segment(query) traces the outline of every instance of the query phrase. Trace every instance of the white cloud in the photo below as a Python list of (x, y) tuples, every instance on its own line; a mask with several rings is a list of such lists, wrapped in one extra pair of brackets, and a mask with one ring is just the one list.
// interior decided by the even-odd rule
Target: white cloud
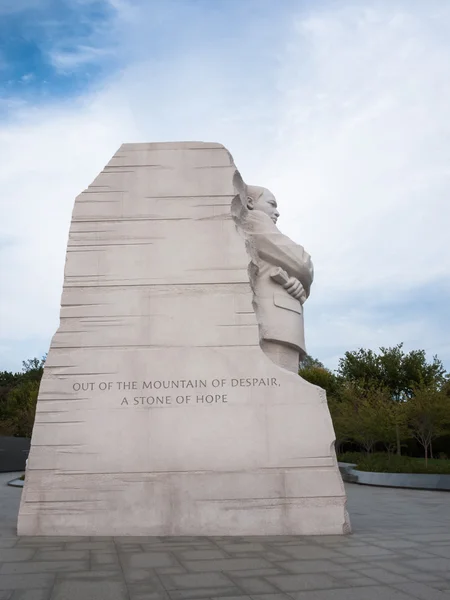
[(89, 64), (101, 62), (105, 59), (114, 55), (114, 52), (112, 48), (108, 49), (98, 48), (84, 45), (80, 45), (73, 50), (69, 51), (64, 51), (55, 49), (50, 52), (49, 56), (50, 62), (55, 69), (63, 72), (72, 71)]
[[(441, 3), (392, 2), (312, 4), (308, 14), (292, 13), (290, 22), (263, 19), (232, 30), (202, 20), (178, 37), (172, 15), (156, 14), (148, 5), (109, 0), (118, 12), (112, 31), (118, 36), (115, 51), (123, 57), (124, 69), (81, 99), (41, 108), (18, 107), (15, 121), (0, 127), (0, 181), (6, 217), (0, 229), (0, 239), (4, 239), (0, 306), (3, 336), (9, 348), (18, 340), (36, 339), (49, 340), (57, 324), (65, 246), (74, 197), (90, 183), (123, 141), (203, 140), (223, 142), (229, 149), (247, 182), (269, 186), (277, 194), (282, 212), (280, 227), (312, 252), (318, 278), (308, 305), (308, 338), (314, 353), (332, 363), (337, 355), (350, 347), (388, 345), (404, 340), (412, 347), (424, 347), (450, 360), (450, 350), (432, 313), (420, 313), (420, 301), (436, 283), (450, 278), (448, 243), (450, 155), (450, 49), (446, 40), (450, 34), (450, 9)], [(418, 310), (407, 319), (390, 317), (383, 325), (377, 320), (377, 300), (394, 305), (409, 292)], [(90, 48), (75, 55), (53, 55), (60, 67), (73, 67), (103, 50)], [(172, 44), (161, 56), (153, 48), (167, 38)], [(13, 355), (7, 349), (3, 362)]]
[[(450, 181), (449, 105), (450, 81), (445, 75), (450, 69), (450, 51), (442, 37), (436, 36), (435, 18), (419, 10), (406, 13), (397, 8), (401, 3), (392, 2), (382, 10), (344, 9), (301, 20), (297, 22), (298, 46), (292, 43), (282, 79), (284, 119), (280, 129), (279, 145), (286, 143), (275, 158), (271, 172), (275, 173), (277, 164), (281, 167), (273, 182), (283, 199), (291, 196), (290, 212), (286, 227), (293, 236), (298, 235), (297, 227), (315, 255), (319, 274), (330, 288), (346, 293), (370, 289), (375, 293), (424, 286), (450, 275), (450, 254), (444, 252), (447, 237), (446, 224), (450, 219), (450, 205), (447, 200)], [(439, 15), (440, 25), (450, 34), (450, 9)]]

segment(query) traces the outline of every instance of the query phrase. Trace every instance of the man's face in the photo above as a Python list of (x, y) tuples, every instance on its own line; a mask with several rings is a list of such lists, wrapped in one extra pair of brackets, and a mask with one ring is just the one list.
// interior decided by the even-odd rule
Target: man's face
[(276, 224), (277, 220), (280, 215), (277, 209), (277, 203), (275, 198), (272, 193), (267, 190), (266, 189), (254, 205), (253, 209), (262, 211), (270, 217), (272, 221)]

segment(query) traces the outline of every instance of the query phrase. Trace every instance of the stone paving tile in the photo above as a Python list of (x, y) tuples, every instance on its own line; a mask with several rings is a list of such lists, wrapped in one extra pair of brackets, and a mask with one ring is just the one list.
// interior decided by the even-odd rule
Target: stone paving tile
[(369, 568), (365, 569), (361, 569), (360, 574), (375, 580), (380, 583), (387, 584), (404, 583), (408, 583), (409, 581), (405, 576), (395, 573), (379, 568)]
[[(143, 548), (141, 545), (132, 543), (134, 544), (127, 544), (117, 545), (116, 548), (117, 551), (123, 553), (139, 553), (143, 552)], [(157, 552), (160, 550), (153, 548), (152, 551)]]
[(403, 583), (401, 584), (396, 584), (395, 588), (403, 592), (410, 594), (411, 598), (416, 598), (420, 600), (448, 600), (448, 595), (427, 585), (423, 584), (411, 583)]
[(85, 570), (87, 571), (69, 572), (61, 572), (57, 574), (58, 580), (77, 581), (77, 580), (94, 581), (124, 581), (124, 579), (122, 571), (113, 572), (110, 570)]
[[(152, 544), (158, 545), (164, 543), (164, 538), (159, 538), (155, 536), (117, 536), (113, 538), (114, 543), (119, 544), (123, 543)], [(112, 537), (99, 538), (93, 537), (90, 541), (110, 541)]]
[(8, 548), (6, 549), (0, 549), (0, 563), (7, 562), (27, 561), (32, 559), (36, 553), (36, 549), (18, 548)]
[(428, 542), (427, 544), (427, 547), (431, 547), (435, 546), (439, 547), (441, 546), (445, 546), (449, 547), (450, 545), (450, 541), (436, 541), (432, 542)]
[(443, 558), (436, 557), (432, 558), (427, 558), (414, 560), (410, 560), (405, 562), (409, 567), (433, 572), (441, 571), (448, 572), (450, 571), (450, 558)]
[(18, 545), (22, 546), (25, 545), (36, 545), (40, 546), (47, 545), (53, 545), (60, 546), (67, 543), (72, 543), (89, 542), (89, 538), (76, 536), (71, 537), (55, 536), (35, 536), (31, 537), (26, 536), (18, 538)]
[(161, 580), (164, 588), (168, 590), (187, 589), (213, 588), (220, 587), (233, 587), (233, 583), (228, 577), (221, 573), (187, 573), (189, 574), (175, 575), (171, 575), (161, 576)]
[(25, 574), (17, 575), (13, 574), (9, 575), (2, 575), (0, 578), (0, 590), (7, 590), (36, 589), (46, 588), (50, 589), (53, 585), (55, 578), (55, 574)]
[(431, 559), (436, 557), (436, 555), (428, 551), (429, 550), (428, 546), (426, 549), (418, 547), (419, 548), (408, 548), (400, 549), (396, 551), (396, 555), (399, 559), (406, 558), (410, 559), (419, 558), (427, 558)]
[(267, 552), (267, 547), (262, 543), (253, 542), (251, 543), (247, 542), (245, 543), (226, 543), (220, 545), (226, 552), (232, 554), (237, 553), (237, 554), (249, 552)]
[(170, 600), (170, 596), (166, 592), (162, 591), (151, 591), (147, 589), (145, 585), (136, 584), (134, 585), (128, 585), (127, 587), (130, 599), (131, 600)]
[(310, 591), (291, 593), (290, 595), (293, 600), (411, 600), (411, 596), (403, 591), (394, 589), (386, 586), (380, 587), (354, 588), (329, 590)]
[(219, 589), (215, 588), (204, 588), (184, 590), (177, 590), (169, 591), (169, 596), (171, 600), (192, 600), (204, 598), (211, 598), (219, 595), (223, 598), (228, 597), (226, 598), (238, 596), (241, 592), (238, 588), (234, 587), (224, 588)]
[(450, 534), (438, 533), (433, 534), (427, 533), (423, 534), (411, 533), (413, 534), (406, 535), (409, 539), (420, 543), (425, 542), (441, 542), (450, 543)]
[(109, 542), (104, 541), (94, 542), (87, 541), (87, 542), (80, 541), (76, 542), (70, 542), (66, 544), (66, 550), (96, 550), (117, 552), (112, 538)]
[(286, 573), (285, 571), (277, 568), (269, 568), (267, 569), (252, 569), (248, 570), (226, 571), (227, 575), (234, 577), (263, 577), (281, 575)]
[(280, 593), (275, 593), (273, 594), (252, 594), (251, 596), (252, 600), (287, 600), (287, 599), (291, 600), (290, 596)]
[(235, 578), (235, 576), (231, 575), (231, 578), (241, 590), (251, 595), (256, 594), (272, 593), (272, 592), (276, 593), (279, 591), (275, 586), (271, 584), (266, 580), (260, 577), (255, 577)]
[(67, 551), (72, 553), (81, 552), (88, 552), (88, 557), (90, 561), (92, 567), (97, 567), (114, 566), (121, 567), (118, 555), (114, 553), (107, 553), (100, 551)]
[(18, 540), (18, 538), (4, 538), (0, 537), (0, 549), (7, 548), (11, 548), (15, 546)]
[(217, 550), (217, 546), (213, 544), (203, 545), (178, 545), (180, 544), (174, 545), (169, 543), (165, 544), (156, 545), (152, 544), (141, 544), (141, 550), (148, 552), (178, 552), (198, 550)]
[(182, 574), (183, 574), (187, 573), (186, 569), (180, 566), (181, 567), (170, 567), (154, 568), (155, 572), (159, 575)]
[(182, 560), (187, 560), (185, 561), (194, 560), (212, 560), (217, 559), (228, 558), (227, 554), (221, 550), (215, 549), (209, 550), (191, 550), (175, 551), (174, 554)]
[(310, 546), (306, 545), (304, 546), (293, 546), (284, 548), (284, 552), (290, 556), (297, 559), (311, 560), (316, 559), (330, 559), (336, 557), (336, 552), (334, 549), (326, 548), (318, 546)]
[(346, 579), (341, 579), (340, 583), (336, 586), (338, 590), (340, 585), (341, 588), (359, 587), (374, 586), (380, 585), (380, 582), (375, 580), (368, 577), (360, 576), (356, 576), (358, 577), (354, 577)]
[(438, 579), (441, 574), (432, 573), (417, 571), (417, 570), (412, 573), (407, 575), (408, 579), (418, 582), (422, 582), (425, 583), (430, 582), (434, 582)]
[[(326, 535), (322, 536), (303, 536), (299, 539), (304, 539), (305, 543), (309, 543), (333, 546), (334, 545), (341, 545), (340, 540), (341, 536), (333, 535)], [(350, 539), (345, 537), (344, 539)]]
[(284, 569), (293, 573), (318, 573), (323, 572), (325, 573), (335, 571), (342, 571), (343, 569), (342, 565), (334, 563), (330, 560), (322, 559), (324, 560), (317, 560), (289, 561), (277, 564)]
[(49, 600), (52, 590), (46, 589), (37, 589), (35, 590), (18, 590), (13, 593), (10, 600)]
[(108, 581), (98, 582), (72, 581), (57, 581), (51, 596), (51, 600), (128, 600), (129, 596), (125, 584), (120, 582), (112, 582)]
[(396, 549), (394, 550), (402, 549), (406, 549), (410, 548), (412, 549), (421, 547), (419, 543), (411, 541), (398, 539), (389, 540), (377, 539), (372, 542), (374, 545), (389, 549)]
[(174, 557), (170, 553), (164, 552), (142, 552), (138, 553), (126, 553), (120, 555), (120, 560), (124, 569), (139, 569), (143, 568), (148, 569), (159, 567), (167, 567), (178, 566)]
[(369, 567), (381, 568), (404, 576), (409, 577), (413, 574), (418, 572), (416, 568), (412, 566), (406, 561), (393, 561), (385, 559), (381, 560), (377, 560), (367, 561), (362, 566), (361, 564), (357, 565), (356, 562), (351, 568), (357, 569), (364, 568), (371, 568)]
[(124, 571), (123, 575), (127, 584), (145, 583), (154, 590), (158, 589), (159, 583), (156, 577), (155, 572), (151, 569), (129, 569)]
[(0, 576), (14, 574), (20, 574), (43, 573), (55, 572), (59, 573), (66, 572), (77, 572), (89, 569), (89, 565), (88, 561), (21, 561), (23, 562), (11, 563), (5, 563), (0, 569)]
[(251, 597), (247, 595), (241, 595), (237, 596), (212, 596), (211, 600), (221, 600), (224, 598), (226, 598), (228, 600), (251, 600)]
[(353, 557), (358, 558), (372, 556), (390, 556), (391, 558), (395, 557), (395, 553), (390, 550), (376, 546), (365, 545), (367, 546), (363, 546), (354, 548), (350, 547), (341, 548), (340, 551), (343, 554)]
[(284, 592), (293, 592), (305, 590), (320, 589), (328, 589), (337, 587), (338, 580), (327, 575), (322, 573), (318, 574), (285, 575), (266, 578), (269, 582), (274, 584), (275, 587)]
[(293, 557), (286, 553), (282, 553), (281, 549), (276, 552), (272, 552), (268, 551), (264, 554), (264, 558), (270, 561), (277, 562), (284, 561), (292, 559), (292, 558)]
[(338, 556), (334, 556), (333, 558), (332, 556), (334, 562), (340, 565), (344, 565), (344, 566), (353, 564), (355, 561), (355, 559), (354, 558)]
[(288, 543), (292, 543), (294, 538), (299, 536), (284, 536), (282, 535), (278, 536), (239, 536), (233, 537), (229, 536), (223, 537), (217, 537), (216, 539), (224, 541), (228, 543), (255, 543), (253, 542), (262, 543), (275, 543), (279, 544)]
[(449, 588), (449, 581), (447, 580), (436, 580), (432, 582), (427, 582), (426, 585), (438, 590), (442, 591)]
[(85, 550), (65, 550), (61, 551), (49, 550), (46, 548), (42, 549), (37, 549), (35, 554), (33, 558), (34, 561), (43, 561), (84, 560), (88, 561), (90, 557), (89, 555), (89, 551)]
[(22, 543), (22, 541), (19, 537), (16, 548), (29, 549), (37, 549), (56, 552), (61, 552), (65, 551), (66, 547), (66, 543), (54, 544), (50, 544), (42, 543), (38, 544)]
[[(438, 546), (431, 547), (433, 546), (428, 546), (427, 549), (427, 553), (429, 556), (433, 556), (433, 555), (445, 558), (449, 558), (450, 560), (450, 546), (444, 546), (436, 547)], [(419, 550), (417, 554), (418, 558), (420, 555), (420, 548), (417, 550)]]
[(232, 558), (228, 559), (224, 559), (204, 561), (185, 561), (184, 565), (189, 571), (198, 572), (211, 572), (246, 570), (261, 569), (271, 569), (272, 567), (271, 563), (262, 558)]

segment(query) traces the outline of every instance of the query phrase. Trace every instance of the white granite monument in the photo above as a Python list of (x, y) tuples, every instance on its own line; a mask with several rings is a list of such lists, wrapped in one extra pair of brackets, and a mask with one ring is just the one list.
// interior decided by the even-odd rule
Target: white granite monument
[(314, 272), (309, 255), (277, 229), (278, 208), (274, 197), (267, 189), (245, 185), (226, 149), (218, 143), (124, 144), (90, 187), (76, 199), (69, 236), (59, 327), (52, 340), (39, 393), (36, 418), (18, 523), (19, 535), (178, 535), (216, 535), (341, 534), (349, 531), (345, 494), (334, 451), (334, 434), (324, 391), (302, 380), (297, 373), (299, 356), (304, 353), (303, 304), (309, 294)]

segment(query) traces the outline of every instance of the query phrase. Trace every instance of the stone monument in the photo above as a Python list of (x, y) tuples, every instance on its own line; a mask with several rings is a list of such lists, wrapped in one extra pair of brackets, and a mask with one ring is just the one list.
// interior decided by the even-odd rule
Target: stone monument
[(302, 380), (297, 373), (299, 356), (304, 353), (303, 304), (309, 294), (314, 271), (309, 255), (277, 229), (277, 201), (267, 189), (245, 185), (226, 149), (218, 143), (124, 144), (90, 187), (76, 199), (70, 228), (59, 327), (51, 343), (41, 385), (18, 524), (19, 535), (233, 535), (340, 534), (349, 532), (345, 493), (334, 452), (334, 434), (324, 391)]

